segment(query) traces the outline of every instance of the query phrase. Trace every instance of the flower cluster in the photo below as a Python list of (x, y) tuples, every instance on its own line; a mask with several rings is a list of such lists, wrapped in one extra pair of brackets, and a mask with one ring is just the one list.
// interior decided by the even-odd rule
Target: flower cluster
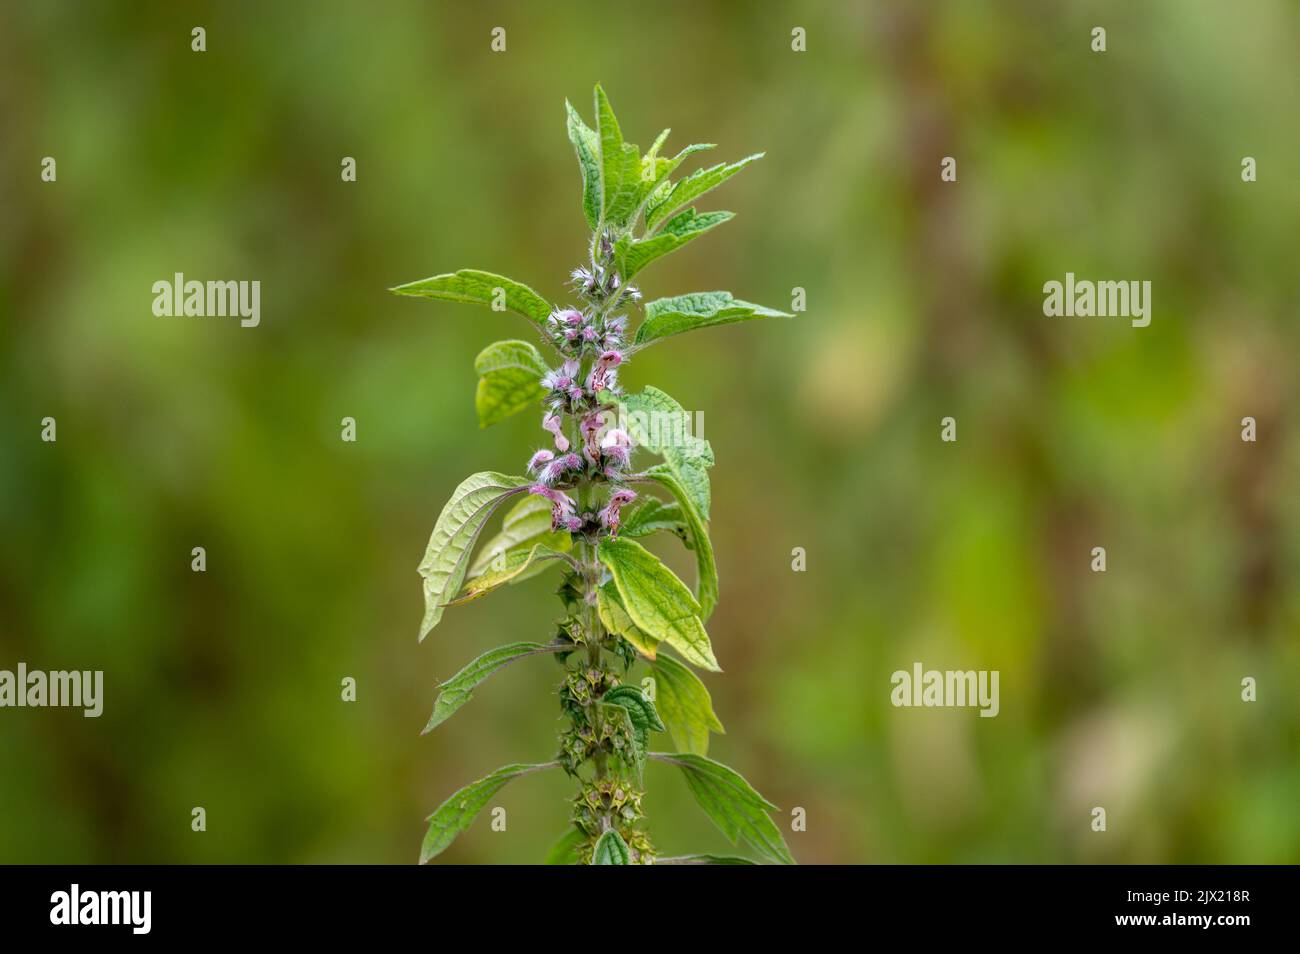
[(594, 308), (583, 311), (571, 308), (553, 310), (546, 321), (546, 332), (562, 355), (574, 359), (579, 359), (588, 354), (597, 354), (620, 349), (627, 324), (627, 315), (605, 315), (602, 310)]

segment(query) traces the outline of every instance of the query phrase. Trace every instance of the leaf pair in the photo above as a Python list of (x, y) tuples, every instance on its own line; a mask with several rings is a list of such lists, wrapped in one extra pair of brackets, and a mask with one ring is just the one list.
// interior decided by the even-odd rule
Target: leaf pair
[[(602, 87), (597, 85), (594, 92), (595, 129), (588, 127), (571, 104), (566, 101), (566, 119), (568, 135), (576, 153), (583, 181), (582, 206), (585, 219), (593, 232), (608, 228), (620, 233), (630, 230), (650, 202), (660, 211), (679, 207), (713, 187), (756, 156), (736, 164), (735, 168), (704, 189), (706, 177), (693, 176), (683, 182), (695, 181), (690, 186), (669, 187), (668, 176), (691, 154), (713, 148), (713, 144), (692, 144), (670, 159), (658, 155), (669, 131), (665, 129), (642, 158), (637, 146), (624, 139), (618, 120)], [(671, 198), (680, 187), (680, 202)]]

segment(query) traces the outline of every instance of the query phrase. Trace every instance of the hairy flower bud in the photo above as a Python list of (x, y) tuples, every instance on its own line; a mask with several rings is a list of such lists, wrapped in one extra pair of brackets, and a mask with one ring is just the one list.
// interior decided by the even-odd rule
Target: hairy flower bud
[(554, 455), (550, 450), (540, 449), (530, 459), (527, 466), (528, 472), (536, 475), (539, 469), (553, 459)]
[(549, 485), (553, 483), (568, 470), (580, 470), (583, 466), (582, 459), (577, 455), (571, 453), (555, 459), (546, 464), (538, 476), (538, 480), (543, 484)]

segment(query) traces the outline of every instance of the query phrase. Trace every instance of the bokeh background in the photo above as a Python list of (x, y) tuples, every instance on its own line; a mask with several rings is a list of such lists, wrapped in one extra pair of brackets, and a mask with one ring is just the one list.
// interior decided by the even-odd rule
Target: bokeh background
[[(389, 285), (465, 266), (499, 271), (556, 298), (585, 247), (577, 167), (563, 128), (566, 96), (590, 117), (591, 86), (603, 82), (631, 141), (718, 142), (710, 161), (768, 154), (702, 204), (738, 218), (641, 274), (648, 298), (715, 288), (780, 308), (803, 286), (809, 310), (795, 319), (708, 330), (651, 349), (626, 368), (627, 385), (658, 384), (703, 418), (715, 451), (713, 533), (724, 586), (709, 630), (726, 673), (706, 679), (727, 730), (711, 748), (783, 808), (805, 807), (809, 830), (787, 837), (802, 862), (1300, 862), (1300, 553), (1296, 229), (1300, 216), (1300, 9), (1293, 2), (903, 3), (69, 3), (53, 1), (0, 8), (0, 667), (104, 669), (103, 717), (67, 710), (0, 710), (0, 862), (414, 862), (427, 814), (457, 787), (507, 762), (549, 759), (558, 727), (552, 663), (530, 659), (495, 676), (447, 725), (420, 738), (438, 683), (491, 645), (546, 636), (556, 604), (543, 577), (453, 612), (422, 646), (417, 561), (450, 489), (474, 470), (517, 471), (538, 439), (531, 413), (480, 433), (473, 414), (473, 357), (485, 343), (524, 331), (517, 316), (387, 295)], [(554, 773), (516, 781), (492, 801), (508, 808), (508, 831), (492, 833), (485, 816), (442, 857), (453, 862), (535, 861), (564, 829), (569, 781)], [(891, 708), (889, 674), (918, 660), (930, 668), (999, 669), (1002, 714)], [(151, 284), (174, 274), (262, 281), (262, 325), (153, 317)], [(1042, 283), (1070, 271), (1083, 278), (1151, 280), (1153, 323), (1042, 317)], [(648, 769), (650, 830), (665, 853), (725, 848), (671, 767)], [(1108, 572), (1089, 572), (1091, 547), (1108, 548)], [(358, 419), (358, 443), (339, 441), (341, 417)], [(1091, 806), (1107, 807), (1109, 831), (1090, 831)], [(944, 155), (958, 158), (958, 183), (938, 179)], [(957, 418), (958, 442), (940, 443), (939, 420)], [(190, 549), (207, 547), (208, 572), (190, 572)], [(340, 182), (341, 157), (357, 158), (358, 182)], [(44, 416), (58, 419), (57, 444), (38, 440)], [(1108, 28), (1108, 52), (1089, 50), (1094, 25)], [(490, 52), (491, 27), (507, 28), (507, 52)], [(1240, 181), (1245, 155), (1259, 160), (1259, 182)], [(1239, 440), (1245, 415), (1258, 419), (1258, 443)], [(207, 28), (207, 53), (189, 51), (194, 25)], [(657, 548), (687, 575), (691, 563), (668, 543)], [(340, 701), (342, 677), (358, 679), (358, 702)], [(1258, 702), (1240, 701), (1242, 677), (1258, 679)], [(57, 184), (39, 180), (45, 155), (57, 158)], [(208, 831), (191, 832), (191, 807), (206, 807)], [(790, 51), (792, 27), (807, 29), (807, 53)], [(807, 572), (791, 572), (791, 548), (806, 548)]]

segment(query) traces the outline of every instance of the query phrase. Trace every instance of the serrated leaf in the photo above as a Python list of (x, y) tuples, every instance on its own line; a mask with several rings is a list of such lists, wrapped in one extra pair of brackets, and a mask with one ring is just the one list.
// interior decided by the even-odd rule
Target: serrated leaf
[(501, 530), (483, 545), (470, 567), (467, 575), (472, 579), (490, 570), (503, 568), (505, 555), (508, 551), (540, 542), (555, 550), (566, 551), (571, 547), (571, 535), (566, 531), (552, 531), (552, 505), (547, 499), (539, 495), (528, 494), (505, 513)]
[(677, 214), (665, 224), (660, 232), (651, 238), (634, 240), (627, 236), (619, 239), (615, 246), (615, 256), (619, 273), (629, 280), (651, 262), (677, 249), (734, 216), (732, 212), (722, 211), (699, 214), (692, 208)]
[(602, 695), (602, 703), (619, 706), (627, 710), (633, 729), (634, 738), (638, 747), (638, 754), (641, 761), (649, 750), (649, 735), (651, 731), (665, 732), (666, 728), (653, 703), (646, 699), (641, 689), (634, 686), (620, 685)]
[(672, 213), (689, 204), (713, 189), (752, 162), (763, 157), (764, 153), (757, 153), (731, 164), (720, 164), (697, 171), (675, 183), (660, 201), (647, 207), (645, 218), (646, 233), (654, 233), (658, 225), (670, 217)]
[(578, 849), (586, 841), (587, 835), (577, 827), (572, 827), (554, 843), (548, 851), (543, 863), (547, 865), (576, 865), (578, 861)]
[(702, 622), (706, 622), (717, 604), (719, 596), (719, 581), (715, 559), (707, 527), (691, 495), (683, 485), (674, 472), (666, 468), (655, 467), (646, 472), (649, 477), (666, 487), (680, 502), (682, 512), (687, 522), (691, 544), (696, 557), (697, 577), (695, 593), (701, 608), (700, 617)]
[(660, 858), (656, 859), (655, 864), (687, 865), (753, 865), (758, 864), (751, 859), (739, 856), (732, 856), (708, 854), (695, 855)]
[(692, 330), (765, 317), (794, 317), (790, 314), (736, 299), (727, 291), (693, 293), (652, 301), (645, 306), (645, 318), (638, 328), (635, 337), (635, 345), (642, 346), (669, 336)]
[(658, 641), (649, 637), (637, 627), (623, 606), (617, 591), (612, 582), (601, 585), (597, 590), (597, 600), (598, 614), (602, 623), (608, 631), (624, 638), (636, 648), (645, 658), (653, 660), (657, 654)]
[[(672, 158), (662, 158), (657, 156), (657, 148), (653, 149), (643, 159), (642, 174), (643, 182), (647, 183), (643, 189), (643, 202), (648, 208), (651, 204), (662, 201), (672, 186), (667, 177), (690, 155), (715, 148), (715, 144), (693, 144), (686, 147)], [(660, 139), (665, 138), (669, 130), (665, 130)], [(661, 142), (657, 140), (654, 147), (660, 146)], [(647, 163), (647, 159), (653, 159), (653, 164)]]
[(583, 212), (590, 228), (598, 229), (602, 202), (601, 189), (600, 144), (596, 133), (586, 125), (571, 104), (566, 99), (567, 123), (568, 135), (576, 153), (583, 179)]
[(635, 541), (619, 538), (603, 538), (598, 545), (598, 557), (610, 571), (622, 605), (638, 628), (651, 638), (670, 645), (692, 664), (715, 671), (719, 669), (706, 632), (698, 615), (700, 607), (691, 591), (656, 557)]
[(665, 531), (675, 534), (684, 541), (688, 540), (688, 529), (681, 505), (675, 502), (667, 502), (655, 497), (644, 496), (630, 508), (623, 511), (625, 515), (620, 526), (619, 535), (631, 538), (643, 537), (656, 532)]
[(713, 710), (710, 694), (702, 682), (690, 669), (674, 658), (662, 653), (651, 664), (655, 684), (657, 709), (679, 751), (699, 755), (707, 755), (710, 731), (725, 735), (724, 727)]
[[(637, 446), (662, 456), (666, 470), (674, 477), (703, 520), (708, 521), (711, 498), (707, 469), (714, 464), (713, 451), (708, 441), (691, 433), (690, 418), (678, 402), (658, 388), (647, 386), (641, 393), (612, 398), (619, 405), (618, 426), (628, 433)], [(657, 466), (646, 471), (652, 475), (663, 469)]]
[(396, 294), (486, 305), (491, 307), (497, 296), (496, 289), (502, 289), (505, 307), (529, 319), (542, 328), (551, 310), (550, 304), (536, 292), (527, 286), (493, 273), (471, 269), (462, 269), (456, 272), (443, 274), (397, 286), (389, 290)]
[(442, 723), (472, 698), (472, 691), (489, 676), (513, 661), (529, 656), (556, 652), (568, 648), (557, 643), (546, 645), (534, 642), (516, 642), (493, 649), (479, 656), (438, 687), (439, 691), (431, 717), (421, 734), (427, 733)]
[(630, 855), (628, 847), (617, 831), (611, 828), (603, 833), (594, 847), (592, 865), (630, 865)]
[(485, 427), (504, 419), (539, 402), (546, 392), (540, 383), (541, 378), (549, 369), (537, 348), (529, 342), (518, 340), (497, 341), (481, 351), (475, 361), (475, 372), (480, 375), (475, 401), (480, 427)]
[(769, 814), (778, 809), (765, 799), (738, 773), (726, 766), (703, 756), (686, 753), (663, 754), (657, 753), (650, 757), (679, 766), (698, 804), (732, 842), (742, 839), (768, 860), (784, 864), (795, 863), (779, 830)]
[(626, 225), (639, 206), (641, 195), (641, 164), (639, 150), (635, 145), (624, 141), (619, 125), (608, 99), (601, 86), (595, 86), (595, 102), (597, 122), (597, 134), (600, 150), (602, 184), (603, 222), (620, 229)]
[(421, 626), (419, 639), (423, 639), (441, 620), (445, 595), (458, 591), (465, 577), (471, 550), (484, 525), (498, 506), (512, 496), (523, 492), (530, 481), (493, 472), (482, 472), (468, 477), (458, 486), (440, 514), (419, 567), (419, 573), (424, 579), (425, 614)]
[(459, 834), (467, 829), (490, 798), (508, 782), (515, 778), (553, 767), (559, 763), (550, 762), (537, 764), (519, 764), (507, 765), (459, 790), (444, 802), (428, 819), (430, 824), (422, 845), (420, 863), (424, 864), (447, 848)]

